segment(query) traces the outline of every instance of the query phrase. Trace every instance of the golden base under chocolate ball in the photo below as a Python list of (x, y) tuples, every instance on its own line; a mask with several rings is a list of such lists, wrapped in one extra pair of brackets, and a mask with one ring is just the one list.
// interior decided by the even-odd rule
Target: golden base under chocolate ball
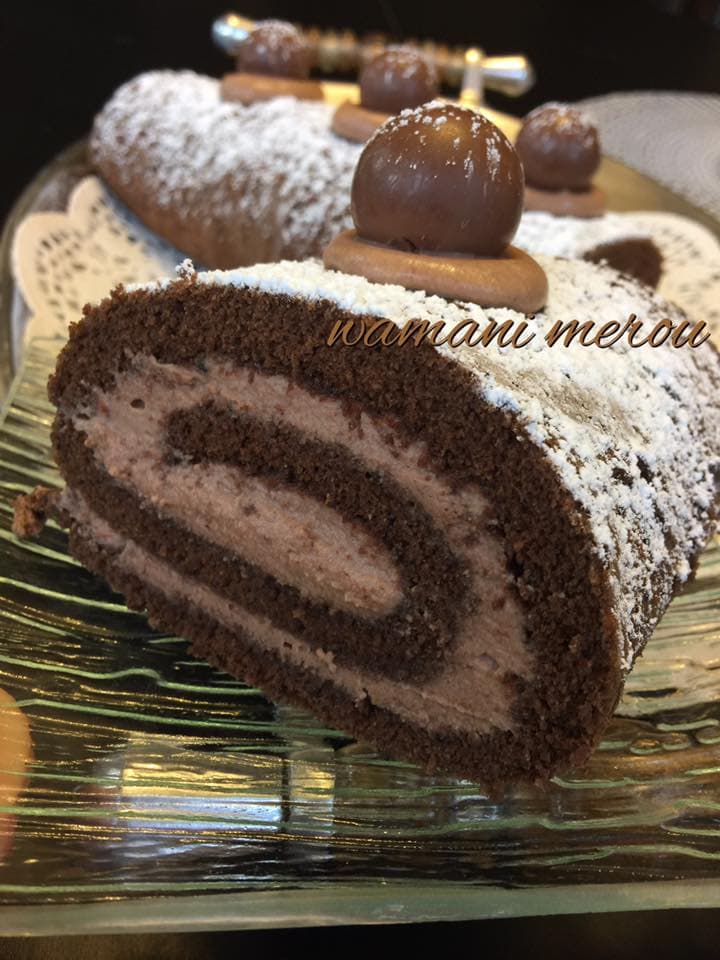
[(233, 102), (239, 102), (245, 105), (268, 100), (278, 97), (287, 96), (302, 100), (323, 100), (324, 96), (322, 85), (318, 81), (245, 73), (226, 74), (222, 79), (220, 91), (221, 99)]
[(346, 101), (338, 107), (332, 118), (331, 127), (334, 133), (348, 140), (359, 143), (365, 143), (385, 121), (389, 118), (390, 114), (370, 110), (360, 105)]
[(535, 313), (545, 305), (548, 292), (547, 277), (538, 263), (522, 250), (509, 244), (498, 257), (480, 257), (443, 253), (409, 252), (363, 239), (352, 229), (338, 235), (324, 251), (323, 262), (326, 267), (351, 274), (364, 276), (372, 282), (399, 285), (408, 289), (421, 290), (447, 299), (472, 302), (484, 307), (506, 307), (528, 314)]

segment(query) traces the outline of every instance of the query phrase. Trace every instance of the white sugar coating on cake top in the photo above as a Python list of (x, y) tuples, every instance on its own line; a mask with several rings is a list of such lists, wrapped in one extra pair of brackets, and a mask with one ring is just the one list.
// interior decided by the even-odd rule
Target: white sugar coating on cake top
[(270, 253), (316, 250), (339, 230), (351, 226), (349, 199), (352, 177), (361, 147), (334, 135), (329, 128), (334, 108), (322, 101), (304, 101), (285, 96), (247, 106), (222, 100), (217, 80), (187, 71), (158, 71), (142, 74), (118, 89), (96, 118), (91, 140), (91, 155), (99, 169), (117, 183), (119, 191), (138, 192), (153, 206), (213, 224), (218, 231), (230, 233), (246, 222), (265, 239)]
[(600, 217), (590, 218), (560, 217), (541, 211), (524, 211), (512, 244), (533, 254), (568, 257), (583, 257), (586, 253), (603, 244), (634, 239), (651, 240), (662, 257), (662, 269), (657, 291), (667, 299), (677, 304), (694, 320), (704, 320), (715, 330), (720, 329), (720, 244), (715, 236), (699, 223), (678, 215), (664, 212), (609, 212)]
[[(660, 569), (669, 570), (679, 584), (691, 573), (687, 559), (704, 545), (707, 531), (704, 516), (715, 500), (716, 471), (720, 471), (720, 380), (713, 348), (630, 347), (623, 341), (611, 348), (547, 345), (544, 335), (555, 321), (625, 322), (632, 313), (645, 323), (647, 333), (660, 318), (682, 319), (681, 313), (643, 287), (605, 267), (582, 262), (538, 258), (548, 276), (550, 291), (547, 308), (527, 323), (537, 338), (525, 349), (439, 346), (441, 352), (474, 373), (479, 393), (489, 405), (508, 411), (525, 432), (518, 442), (532, 442), (541, 448), (573, 498), (586, 512), (599, 557), (606, 564), (615, 595), (615, 610), (621, 636), (622, 665), (628, 670), (648, 628), (643, 606), (653, 591), (653, 580)], [(520, 321), (527, 318), (509, 309), (484, 310), (473, 304), (453, 302), (397, 286), (374, 284), (362, 278), (327, 270), (318, 261), (273, 263), (234, 271), (199, 273), (200, 284), (229, 284), (332, 303), (355, 314), (389, 319), (400, 328), (408, 320), (446, 321), (447, 329), (464, 320)]]
[(585, 218), (558, 216), (542, 211), (524, 211), (512, 243), (528, 252), (557, 257), (579, 257), (598, 245), (622, 240), (648, 238), (649, 232), (633, 221), (632, 215), (609, 212), (599, 217)]

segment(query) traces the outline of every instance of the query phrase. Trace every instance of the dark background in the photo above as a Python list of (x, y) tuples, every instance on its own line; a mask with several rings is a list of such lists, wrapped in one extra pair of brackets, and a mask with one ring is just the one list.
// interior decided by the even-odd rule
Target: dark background
[[(308, 24), (353, 29), (358, 35), (380, 31), (393, 39), (426, 38), (464, 46), (481, 45), (488, 53), (525, 52), (537, 68), (538, 84), (520, 101), (489, 96), (494, 106), (519, 114), (548, 99), (572, 100), (618, 90), (667, 89), (720, 92), (720, 0), (556, 0), (507, 0), (427, 3), (372, 0), (354, 4), (334, 2), (270, 3), (241, 0), (234, 9), (251, 17), (277, 16)], [(233, 6), (233, 0), (218, 3), (187, 0), (79, 0), (71, 3), (0, 0), (0, 67), (2, 83), (2, 176), (0, 180), (0, 217), (4, 217), (18, 192), (55, 153), (87, 132), (95, 112), (119, 84), (142, 70), (160, 67), (186, 67), (219, 75), (230, 63), (210, 44), (209, 29), (212, 19)], [(668, 912), (392, 927), (261, 932), (256, 933), (0, 941), (0, 958), (98, 958), (233, 957), (244, 951), (261, 958), (302, 957), (311, 952), (336, 956), (352, 947), (400, 956), (421, 951), (471, 951), (483, 958), (527, 955), (596, 958), (718, 956), (719, 911)]]
[(668, 89), (720, 92), (720, 0), (487, 0), (423, 2), (415, 0), (365, 0), (353, 4), (312, 0), (301, 2), (263, 2), (259, 0), (123, 0), (55, 0), (0, 0), (0, 54), (3, 157), (0, 184), (0, 218), (4, 217), (17, 193), (42, 165), (68, 143), (86, 133), (97, 110), (120, 83), (143, 70), (161, 67), (187, 67), (213, 74), (225, 72), (231, 64), (209, 41), (210, 21), (229, 8), (256, 18), (275, 16), (309, 24), (352, 28), (358, 35), (377, 30), (394, 38), (429, 38), (463, 46), (480, 45), (489, 53), (526, 52), (536, 67), (539, 83), (521, 100), (489, 96), (492, 105), (520, 114), (548, 99), (574, 100), (615, 90)]

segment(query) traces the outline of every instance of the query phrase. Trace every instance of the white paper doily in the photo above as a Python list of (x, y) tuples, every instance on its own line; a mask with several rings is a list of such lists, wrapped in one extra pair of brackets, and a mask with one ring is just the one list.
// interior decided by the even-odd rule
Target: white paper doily
[(591, 98), (580, 102), (579, 106), (590, 115), (599, 128), (604, 153), (613, 156), (667, 186), (676, 193), (720, 218), (720, 95), (683, 92), (654, 92), (626, 92)]
[[(13, 240), (12, 263), (15, 279), (31, 315), (24, 330), (19, 322), (12, 334), (18, 358), (24, 338), (39, 336), (65, 338), (69, 324), (79, 319), (84, 303), (100, 301), (117, 284), (143, 283), (171, 274), (185, 257), (142, 225), (123, 205), (113, 198), (98, 178), (91, 176), (82, 180), (73, 191), (66, 213), (48, 212), (30, 214), (20, 225)], [(528, 249), (555, 255), (577, 256), (594, 245), (623, 236), (650, 235), (664, 256), (664, 270), (659, 292), (683, 307), (692, 319), (706, 320), (716, 331), (720, 331), (720, 244), (706, 228), (672, 213), (614, 213), (595, 221), (552, 218), (545, 214), (526, 214), (514, 242)]]
[(16, 359), (24, 339), (36, 336), (65, 338), (69, 323), (79, 320), (84, 304), (100, 301), (116, 285), (151, 281), (173, 273), (175, 266), (184, 259), (184, 255), (152, 233), (109, 193), (98, 178), (89, 175), (73, 189), (66, 212), (39, 212), (28, 215), (16, 229), (11, 255), (13, 273), (30, 315), (23, 329), (17, 324), (12, 333)]

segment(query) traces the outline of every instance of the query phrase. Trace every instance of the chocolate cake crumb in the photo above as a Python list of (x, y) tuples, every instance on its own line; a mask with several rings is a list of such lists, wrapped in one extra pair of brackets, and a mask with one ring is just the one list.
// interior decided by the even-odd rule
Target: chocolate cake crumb
[(642, 237), (629, 237), (623, 239), (599, 244), (584, 253), (582, 258), (588, 262), (599, 263), (604, 262), (618, 271), (639, 281), (654, 289), (659, 283), (663, 269), (663, 256), (651, 239)]
[(14, 501), (14, 515), (12, 525), (12, 532), (21, 539), (27, 539), (40, 535), (49, 517), (52, 513), (59, 495), (60, 490), (39, 486), (28, 494), (21, 494)]

